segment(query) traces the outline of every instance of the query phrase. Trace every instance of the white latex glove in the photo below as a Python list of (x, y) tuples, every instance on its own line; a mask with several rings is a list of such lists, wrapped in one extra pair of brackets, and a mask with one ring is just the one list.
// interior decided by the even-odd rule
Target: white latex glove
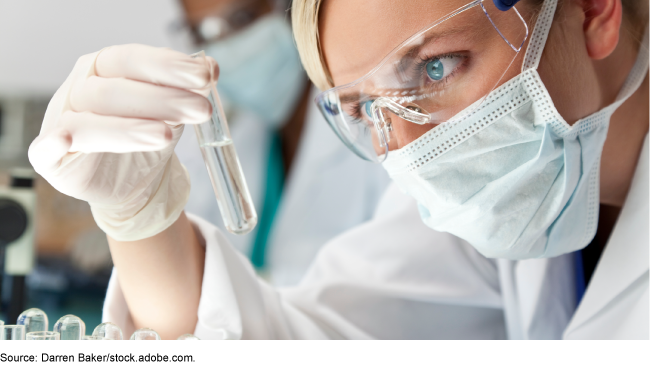
[(209, 67), (217, 68), (212, 59), (194, 59), (181, 53), (167, 49), (132, 44), (112, 47), (80, 57), (69, 76), (50, 101), (39, 136), (32, 143), (29, 150), (29, 158), (35, 170), (59, 191), (75, 198), (88, 201), (97, 225), (112, 238), (123, 241), (139, 240), (159, 233), (174, 223), (182, 211), (189, 194), (190, 186), (188, 174), (172, 151), (181, 135), (184, 123), (200, 123), (209, 119), (211, 108), (208, 99), (190, 90), (206, 87), (211, 76)]

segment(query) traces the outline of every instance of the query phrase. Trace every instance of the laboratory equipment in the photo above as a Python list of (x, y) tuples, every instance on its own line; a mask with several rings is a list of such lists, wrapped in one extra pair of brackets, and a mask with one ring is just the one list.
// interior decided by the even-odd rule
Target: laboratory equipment
[(47, 331), (49, 326), (48, 318), (45, 312), (37, 308), (32, 308), (22, 312), (19, 316), (16, 323), (20, 325), (25, 325), (27, 333), (36, 332)]
[(85, 323), (78, 317), (74, 315), (69, 314), (62, 317), (55, 323), (53, 327), (53, 331), (60, 333), (60, 340), (81, 340), (85, 333)]
[(123, 335), (120, 327), (110, 322), (104, 322), (97, 326), (92, 332), (92, 336), (97, 336), (112, 340), (123, 340)]
[(25, 340), (25, 325), (2, 325), (0, 328), (0, 340)]
[(226, 227), (233, 234), (245, 234), (251, 231), (257, 223), (257, 214), (251, 198), (229, 130), (221, 102), (215, 86), (216, 81), (213, 74), (213, 68), (206, 58), (205, 53), (202, 51), (192, 55), (193, 58), (202, 58), (210, 71), (210, 80), (206, 89), (201, 91), (207, 94), (208, 99), (212, 107), (212, 115), (208, 121), (194, 126), (199, 144), (212, 184), (217, 200), (218, 206)]
[(83, 336), (82, 340), (114, 340), (112, 339), (100, 336), (90, 335), (85, 335), (87, 336)]
[(51, 331), (36, 331), (34, 332), (28, 332), (26, 335), (26, 340), (60, 340), (60, 333)]
[(135, 331), (130, 338), (130, 340), (161, 340), (161, 338), (158, 334), (157, 332), (152, 329), (148, 328), (142, 328)]
[(192, 334), (183, 334), (176, 339), (179, 340), (199, 340), (201, 339), (197, 337)]
[(35, 174), (33, 169), (27, 168), (13, 168), (11, 172), (11, 178), (9, 186), (0, 186), (0, 251), (4, 250), (4, 271), (0, 271), (0, 281), (5, 273), (11, 277), (11, 293), (9, 306), (6, 313), (7, 318), (17, 318), (25, 308), (26, 296), (25, 282), (26, 276), (33, 270), (35, 261), (35, 249), (34, 245), (36, 209), (36, 193), (33, 187)]

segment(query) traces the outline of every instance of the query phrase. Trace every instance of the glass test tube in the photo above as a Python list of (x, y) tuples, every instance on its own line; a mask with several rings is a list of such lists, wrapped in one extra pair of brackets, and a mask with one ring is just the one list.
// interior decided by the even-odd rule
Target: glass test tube
[(250, 195), (230, 133), (224, 111), (215, 86), (215, 82), (212, 73), (213, 68), (209, 64), (203, 51), (191, 55), (195, 58), (203, 58), (210, 71), (210, 78), (208, 99), (212, 106), (212, 114), (210, 120), (194, 126), (200, 147), (212, 184), (223, 220), (228, 231), (235, 234), (245, 234), (251, 231), (257, 223), (257, 214)]
[(22, 312), (19, 316), (16, 323), (22, 325), (26, 325), (26, 333), (34, 332), (47, 331), (49, 325), (48, 318), (45, 312), (40, 309), (36, 308), (32, 308)]
[(100, 336), (88, 335), (84, 335), (81, 340), (112, 340), (112, 339)]
[(56, 332), (48, 331), (38, 331), (34, 332), (28, 332), (26, 335), (26, 340), (60, 340), (60, 333)]
[(0, 340), (25, 340), (25, 325), (2, 325), (0, 328)]
[(130, 340), (161, 340), (161, 338), (157, 332), (152, 329), (148, 328), (142, 328), (137, 330), (131, 335)]
[(179, 340), (200, 340), (200, 339), (192, 334), (183, 334), (176, 339)]
[(109, 322), (104, 322), (99, 325), (93, 330), (92, 335), (93, 336), (103, 337), (112, 340), (123, 340), (123, 335), (121, 330), (118, 326), (113, 323)]
[(59, 332), (61, 340), (81, 340), (85, 333), (86, 328), (84, 322), (78, 317), (74, 315), (69, 314), (62, 317), (54, 324), (53, 329), (54, 332)]

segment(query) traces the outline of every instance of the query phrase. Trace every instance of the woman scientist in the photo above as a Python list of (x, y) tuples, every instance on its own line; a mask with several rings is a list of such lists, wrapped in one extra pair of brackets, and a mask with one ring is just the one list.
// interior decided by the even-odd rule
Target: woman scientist
[(214, 193), (192, 128), (186, 128), (175, 149), (178, 158), (188, 171), (192, 186), (185, 210), (207, 220), (220, 228), (235, 247), (249, 254), (254, 267), (275, 285), (295, 285), (304, 274), (321, 246), (337, 235), (370, 219), (382, 194), (390, 181), (382, 166), (363, 162), (344, 146), (329, 129), (313, 100), (317, 91), (310, 83), (301, 65), (285, 10), (290, 6), (288, 0), (183, 0), (182, 3), (196, 43), (219, 63), (220, 75), (218, 86), (221, 98), (232, 106), (229, 118), (230, 128), (253, 201), (258, 210), (259, 220), (256, 230), (246, 235), (234, 235), (226, 231), (215, 200), (209, 198)]
[[(189, 187), (184, 170), (171, 151), (183, 124), (205, 120), (210, 109), (204, 99), (189, 91), (207, 83), (207, 71), (186, 57), (169, 51), (139, 46), (112, 47), (81, 58), (50, 104), (41, 133), (29, 150), (33, 166), (61, 192), (89, 201), (96, 222), (108, 234), (116, 269), (106, 300), (105, 317), (122, 325), (126, 332), (142, 326), (157, 328), (166, 339), (192, 330), (199, 338), (434, 338), (531, 339), (648, 338), (648, 66), (647, 3), (616, 0), (523, 0), (512, 9), (505, 1), (431, 0), (398, 1), (382, 0), (295, 0), (292, 11), (293, 31), (308, 76), (324, 91), (316, 101), (335, 133), (362, 158), (381, 162), (397, 184), (384, 197), (373, 220), (347, 232), (325, 245), (304, 279), (294, 288), (275, 290), (258, 279), (247, 260), (237, 253), (213, 226), (181, 212)], [(586, 246), (598, 247), (595, 255), (577, 254)], [(599, 262), (587, 284), (590, 264)]]

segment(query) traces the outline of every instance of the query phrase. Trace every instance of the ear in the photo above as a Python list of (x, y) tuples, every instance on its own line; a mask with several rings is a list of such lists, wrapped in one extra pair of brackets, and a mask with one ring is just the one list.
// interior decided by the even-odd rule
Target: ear
[(586, 45), (588, 54), (592, 59), (597, 60), (603, 59), (611, 54), (617, 46), (619, 38), (622, 19), (622, 7), (621, 0), (582, 0), (583, 10), (585, 14), (584, 29)]

